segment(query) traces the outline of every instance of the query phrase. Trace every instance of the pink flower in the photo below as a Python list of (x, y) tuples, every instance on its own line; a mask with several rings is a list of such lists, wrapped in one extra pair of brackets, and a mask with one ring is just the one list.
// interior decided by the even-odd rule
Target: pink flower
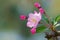
[(26, 16), (25, 15), (21, 15), (20, 18), (21, 20), (25, 20), (26, 18)]
[(44, 12), (45, 12), (43, 8), (40, 8), (39, 10), (42, 15)]
[(37, 2), (35, 4), (34, 2), (34, 6), (37, 8), (42, 6)]
[(32, 34), (35, 34), (36, 32), (36, 28), (33, 28), (30, 30)]
[(41, 13), (39, 12), (40, 13), (34, 12), (34, 14), (32, 13), (30, 13), (28, 19), (27, 23), (27, 27), (33, 28), (31, 27), (36, 28), (38, 24), (41, 19)]

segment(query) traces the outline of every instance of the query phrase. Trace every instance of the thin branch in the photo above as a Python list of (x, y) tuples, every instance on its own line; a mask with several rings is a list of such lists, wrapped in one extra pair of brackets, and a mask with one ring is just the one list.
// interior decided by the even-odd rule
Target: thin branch
[(43, 23), (41, 20), (40, 24), (41, 23), (47, 27), (50, 25), (48, 24), (47, 23), (43, 21)]
[(49, 27), (51, 30), (52, 31), (56, 31), (52, 24), (49, 16), (44, 12), (45, 15), (48, 19), (50, 27), (49, 25)]

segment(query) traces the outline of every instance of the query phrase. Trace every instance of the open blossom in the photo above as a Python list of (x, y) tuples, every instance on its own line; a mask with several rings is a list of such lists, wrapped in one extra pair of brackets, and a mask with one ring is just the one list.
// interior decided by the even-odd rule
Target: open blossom
[(34, 14), (32, 13), (30, 13), (28, 18), (27, 27), (33, 28), (32, 27), (36, 28), (38, 24), (41, 19), (41, 13), (39, 12), (40, 13), (35, 12)]
[(36, 28), (41, 19), (41, 16), (42, 18), (40, 11), (38, 14), (35, 10), (33, 15), (33, 13), (30, 13), (28, 18), (27, 21), (28, 19), (27, 23), (27, 27), (32, 28), (31, 30), (30, 30), (32, 34), (35, 34), (36, 32)]

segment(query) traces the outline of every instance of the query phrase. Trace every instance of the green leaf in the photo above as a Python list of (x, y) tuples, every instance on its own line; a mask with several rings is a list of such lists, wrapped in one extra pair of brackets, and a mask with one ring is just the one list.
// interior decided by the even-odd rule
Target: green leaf
[(55, 26), (56, 27), (60, 26), (60, 23)]
[(60, 21), (60, 15), (58, 15), (55, 19), (55, 21), (58, 21), (56, 22)]
[(37, 27), (37, 33), (42, 32), (47, 28), (44, 26), (39, 26), (41, 27)]
[(50, 20), (52, 24), (53, 26), (54, 24), (54, 18), (51, 18)]

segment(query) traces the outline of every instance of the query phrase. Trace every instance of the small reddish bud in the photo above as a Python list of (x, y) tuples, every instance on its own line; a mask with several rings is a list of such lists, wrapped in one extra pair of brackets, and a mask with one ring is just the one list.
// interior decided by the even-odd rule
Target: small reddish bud
[(41, 7), (41, 5), (37, 2), (33, 4), (35, 5), (34, 6), (37, 8)]
[(42, 15), (44, 12), (45, 12), (43, 8), (40, 8), (39, 10)]
[(33, 28), (30, 30), (32, 34), (35, 34), (36, 32), (36, 28)]
[(21, 20), (25, 20), (26, 18), (26, 16), (25, 15), (21, 15), (20, 18)]

